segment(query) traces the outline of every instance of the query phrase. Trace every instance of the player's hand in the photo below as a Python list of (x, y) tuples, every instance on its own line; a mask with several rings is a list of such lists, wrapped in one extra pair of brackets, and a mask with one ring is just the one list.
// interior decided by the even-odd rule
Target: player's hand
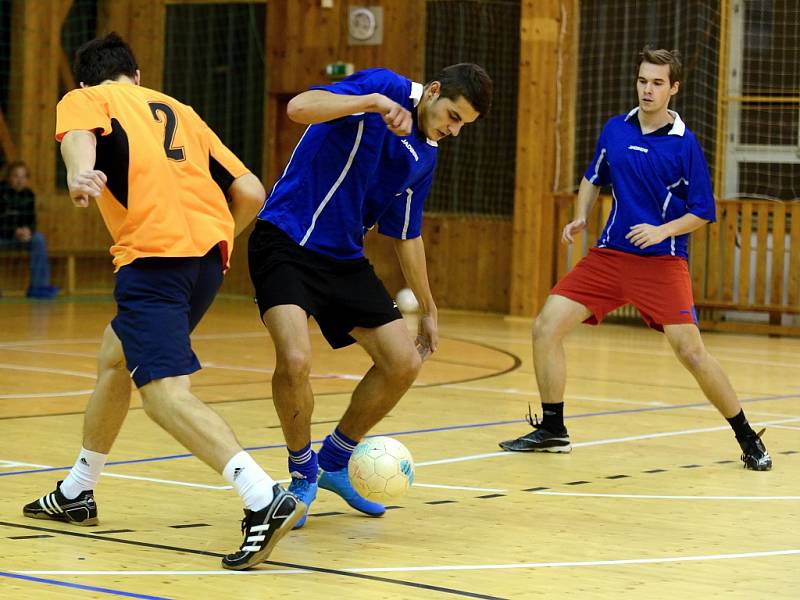
[(16, 228), (15, 232), (15, 236), (18, 241), (23, 242), (30, 242), (32, 238), (32, 232), (30, 228), (26, 226)]
[(67, 182), (71, 199), (72, 199), (74, 206), (82, 208), (88, 207), (90, 197), (96, 198), (101, 194), (107, 182), (107, 177), (102, 171), (91, 169), (82, 171), (72, 178), (68, 178)]
[(413, 119), (410, 112), (399, 104), (382, 95), (378, 95), (376, 106), (376, 112), (380, 113), (387, 127), (391, 132), (400, 137), (411, 135)]
[(562, 243), (569, 244), (574, 243), (574, 236), (587, 228), (587, 224), (585, 219), (576, 219), (566, 225), (562, 232)]
[(641, 223), (631, 227), (629, 232), (626, 237), (633, 245), (639, 248), (644, 249), (659, 243), (668, 237), (667, 233), (662, 227), (652, 225), (645, 223)]
[(437, 316), (430, 314), (422, 314), (419, 319), (418, 332), (415, 342), (418, 351), (423, 361), (427, 360), (438, 348), (438, 329)]

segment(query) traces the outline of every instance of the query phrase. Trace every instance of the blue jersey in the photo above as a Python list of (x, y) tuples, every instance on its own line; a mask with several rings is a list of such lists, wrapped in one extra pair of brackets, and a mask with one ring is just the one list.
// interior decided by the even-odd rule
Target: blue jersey
[(584, 176), (591, 183), (597, 186), (611, 185), (613, 201), (611, 213), (596, 245), (639, 255), (671, 255), (687, 258), (688, 234), (667, 238), (660, 243), (644, 249), (638, 248), (625, 238), (632, 226), (643, 223), (657, 226), (681, 217), (688, 213), (712, 222), (716, 219), (715, 204), (707, 165), (702, 151), (695, 137), (687, 128), (677, 113), (669, 111), (675, 121), (652, 133), (643, 134), (639, 125), (638, 107), (625, 115), (613, 116), (604, 126), (598, 141), (595, 155)]
[[(355, 259), (363, 256), (363, 238), (366, 230), (376, 225), (382, 234), (401, 239), (417, 238), (421, 233), (423, 205), (431, 185), (436, 162), (437, 144), (424, 136), (417, 127), (415, 117), (412, 134), (401, 138), (390, 132), (379, 113), (360, 113), (309, 126), (298, 143), (284, 172), (276, 183), (258, 217), (271, 222), (289, 235), (296, 243), (309, 249), (339, 259)], [(382, 94), (413, 112), (422, 96), (423, 86), (386, 69), (367, 69), (336, 83), (312, 88), (347, 95)]]

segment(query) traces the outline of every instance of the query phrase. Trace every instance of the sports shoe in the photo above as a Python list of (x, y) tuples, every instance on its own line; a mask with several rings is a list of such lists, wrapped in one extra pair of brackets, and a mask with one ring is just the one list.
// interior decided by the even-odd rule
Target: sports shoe
[(516, 439), (500, 442), (499, 446), (505, 450), (517, 452), (540, 452), (567, 453), (571, 452), (571, 446), (569, 436), (566, 428), (561, 432), (553, 432), (545, 428), (538, 420), (538, 416), (531, 415), (529, 406), (529, 412), (527, 416), (528, 423), (535, 429), (533, 431)]
[(382, 516), (385, 512), (385, 507), (381, 504), (367, 500), (357, 493), (350, 481), (347, 467), (337, 471), (324, 471), (320, 469), (320, 474), (318, 478), (318, 486), (322, 488), (333, 492), (341, 497), (353, 508), (369, 516), (376, 517)]
[(754, 434), (739, 442), (742, 452), (741, 459), (744, 464), (744, 468), (759, 471), (769, 471), (772, 467), (772, 460), (764, 444), (760, 439), (765, 430), (764, 428), (759, 432)]
[(67, 499), (60, 491), (61, 481), (58, 481), (55, 491), (45, 495), (23, 507), (23, 516), (39, 519), (46, 519), (64, 522), (80, 526), (93, 526), (98, 524), (97, 511), (97, 506), (91, 490), (82, 492), (74, 499)]
[(32, 286), (27, 289), (26, 295), (28, 298), (41, 299), (51, 299), (56, 298), (60, 290), (58, 287), (50, 286)]
[(293, 529), (300, 529), (305, 523), (312, 503), (316, 497), (318, 486), (316, 482), (311, 482), (306, 479), (297, 478), (293, 478), (287, 490), (293, 494), (306, 506), (306, 510), (302, 516), (295, 524)]
[(266, 560), (274, 547), (281, 538), (292, 529), (295, 524), (305, 513), (307, 507), (292, 494), (282, 489), (279, 484), (275, 484), (272, 489), (274, 497), (271, 503), (266, 507), (259, 511), (244, 510), (245, 516), (241, 523), (241, 527), (244, 538), (239, 550), (222, 558), (222, 566), (227, 569), (234, 570), (242, 570), (247, 569)]

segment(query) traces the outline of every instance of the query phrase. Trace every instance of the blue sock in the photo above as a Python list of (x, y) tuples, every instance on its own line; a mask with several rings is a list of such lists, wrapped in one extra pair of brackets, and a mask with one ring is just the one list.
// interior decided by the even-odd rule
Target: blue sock
[(318, 469), (317, 456), (315, 452), (311, 449), (311, 444), (309, 443), (297, 452), (287, 448), (289, 453), (288, 462), (288, 467), (291, 477), (297, 479), (305, 479), (313, 483), (316, 482)]
[(331, 472), (336, 471), (346, 468), (350, 457), (354, 449), (358, 442), (350, 439), (341, 432), (337, 426), (334, 432), (326, 437), (319, 452), (319, 466), (325, 471)]

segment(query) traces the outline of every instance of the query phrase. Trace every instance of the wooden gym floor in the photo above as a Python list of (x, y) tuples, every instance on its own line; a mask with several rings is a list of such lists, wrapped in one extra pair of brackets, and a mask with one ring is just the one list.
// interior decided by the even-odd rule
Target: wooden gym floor
[[(529, 321), (446, 311), (441, 318), (441, 350), (424, 368), (416, 385), (373, 433), (393, 435), (408, 445), (417, 462), (417, 484), (380, 520), (359, 516), (334, 495), (321, 490), (306, 527), (285, 537), (264, 565), (244, 575), (221, 570), (218, 557), (239, 546), (240, 501), (219, 476), (190, 456), (141, 412), (137, 396), (97, 492), (100, 526), (83, 528), (21, 517), (21, 505), (51, 490), (74, 460), (80, 445), (81, 411), (93, 386), (95, 357), (103, 327), (113, 314), (113, 303), (103, 300), (43, 303), (4, 300), (0, 309), (0, 598), (58, 598), (557, 598), (796, 598), (800, 572), (800, 339), (712, 334), (704, 339), (731, 377), (751, 422), (768, 427), (764, 438), (776, 465), (771, 473), (743, 471), (733, 434), (673, 357), (663, 336), (635, 326), (581, 327), (568, 338), (567, 422), (575, 450), (568, 455), (502, 453), (496, 442), (525, 433), (527, 404), (538, 408), (530, 356)], [(220, 298), (197, 330), (193, 344), (205, 368), (193, 377), (194, 390), (230, 422), (242, 443), (277, 480), (288, 476), (281, 432), (270, 401), (271, 346), (250, 302)], [(313, 373), (317, 401), (313, 439), (322, 440), (344, 410), (350, 390), (369, 364), (359, 348), (331, 352), (317, 332)]]

